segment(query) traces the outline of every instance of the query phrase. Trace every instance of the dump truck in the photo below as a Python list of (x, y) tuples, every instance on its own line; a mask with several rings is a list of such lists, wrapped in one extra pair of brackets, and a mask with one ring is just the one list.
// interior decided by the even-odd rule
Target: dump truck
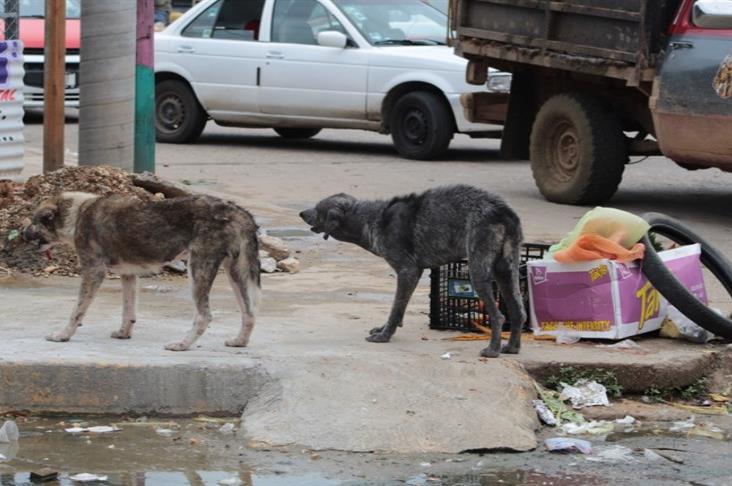
[(452, 0), (450, 6), (451, 41), (457, 54), (468, 59), (466, 78), (470, 84), (485, 84), (489, 67), (513, 73), (508, 104), (490, 93), (465, 94), (461, 100), (469, 121), (504, 124), (501, 150), (506, 158), (530, 159), (536, 186), (548, 201), (570, 204), (598, 204), (615, 194), (631, 156), (663, 155), (689, 170), (715, 167), (728, 172), (732, 171), (732, 0)]

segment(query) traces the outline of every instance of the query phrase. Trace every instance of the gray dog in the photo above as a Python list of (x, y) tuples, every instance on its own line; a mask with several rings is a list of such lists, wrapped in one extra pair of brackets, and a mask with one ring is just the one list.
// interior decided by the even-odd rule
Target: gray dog
[(119, 274), (122, 282), (123, 306), (121, 329), (112, 333), (112, 338), (129, 339), (136, 321), (135, 312), (137, 276), (157, 272), (166, 263), (188, 255), (196, 312), (192, 328), (182, 340), (167, 345), (166, 350), (185, 351), (203, 334), (211, 320), (209, 294), (219, 267), (224, 266), (242, 313), (242, 327), (237, 337), (226, 342), (226, 346), (247, 346), (255, 321), (255, 313), (260, 287), (257, 227), (251, 214), (235, 204), (207, 196), (191, 196), (148, 202), (125, 196), (102, 197), (85, 193), (66, 192), (43, 201), (33, 215), (32, 224), (23, 230), (25, 240), (38, 242), (44, 249), (61, 242), (74, 247), (79, 259), (82, 279), (78, 303), (67, 326), (46, 338), (51, 341), (68, 341), (79, 326), (96, 293), (109, 271)]
[[(341, 193), (323, 199), (313, 208), (301, 212), (300, 217), (317, 233), (323, 233), (326, 240), (330, 235), (338, 240), (353, 243), (384, 259), (397, 272), (397, 287), (396, 296), (387, 323), (371, 330), (367, 340), (373, 342), (388, 342), (402, 322), (406, 307), (424, 270), (467, 258), (472, 282), (477, 293), (484, 302), (490, 319), (492, 335), (490, 345), (481, 351), (481, 356), (496, 357), (501, 353), (519, 353), (521, 328), (526, 318), (526, 314), (520, 292), (518, 267), (522, 234), (519, 217), (502, 199), (478, 188), (465, 185), (436, 187), (418, 195), (414, 194), (385, 201), (360, 201), (349, 195)], [(493, 295), (492, 286), (494, 279), (506, 302), (511, 322), (511, 334), (507, 345), (501, 349), (501, 331), (505, 318), (499, 310)]]

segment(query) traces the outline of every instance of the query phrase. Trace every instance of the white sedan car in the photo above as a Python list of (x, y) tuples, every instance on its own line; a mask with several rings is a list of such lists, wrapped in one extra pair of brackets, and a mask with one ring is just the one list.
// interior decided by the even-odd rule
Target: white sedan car
[[(406, 158), (429, 159), (444, 154), (455, 132), (478, 136), (490, 127), (465, 120), (459, 94), (487, 89), (465, 83), (466, 60), (455, 56), (452, 49), (444, 44), (448, 28), (445, 14), (422, 0), (203, 0), (155, 38), (156, 102), (156, 132), (158, 141), (173, 143), (193, 142), (198, 138), (209, 118), (221, 126), (269, 127), (285, 138), (310, 138), (324, 128), (354, 128), (390, 133), (397, 151)], [(508, 73), (492, 73), (490, 85), (507, 87)]]

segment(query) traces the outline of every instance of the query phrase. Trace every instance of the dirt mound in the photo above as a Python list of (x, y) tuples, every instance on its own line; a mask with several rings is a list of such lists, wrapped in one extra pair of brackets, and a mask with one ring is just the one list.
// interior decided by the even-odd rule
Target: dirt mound
[(146, 190), (134, 185), (132, 177), (129, 173), (115, 168), (114, 167), (66, 167), (48, 174), (32, 177), (24, 184), (18, 184), (8, 181), (0, 181), (0, 265), (10, 270), (41, 276), (50, 274), (70, 276), (78, 275), (78, 267), (76, 255), (72, 249), (61, 246), (54, 248), (52, 255), (42, 254), (36, 245), (24, 241), (21, 235), (22, 228), (30, 222), (30, 218), (34, 210), (43, 199), (65, 191), (74, 191), (87, 192), (101, 195), (116, 194), (130, 195), (146, 200), (151, 200), (156, 197)]

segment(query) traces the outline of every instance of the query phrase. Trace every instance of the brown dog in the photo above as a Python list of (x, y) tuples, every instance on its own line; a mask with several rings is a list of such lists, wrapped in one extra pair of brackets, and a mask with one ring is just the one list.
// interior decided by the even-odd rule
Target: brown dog
[(242, 327), (237, 337), (226, 342), (227, 346), (247, 346), (254, 324), (260, 286), (257, 227), (251, 214), (235, 204), (207, 196), (192, 196), (149, 202), (123, 196), (100, 197), (92, 194), (67, 192), (45, 200), (34, 213), (32, 224), (24, 229), (23, 236), (27, 241), (35, 241), (47, 248), (55, 244), (64, 243), (74, 246), (79, 259), (82, 281), (77, 305), (68, 324), (62, 329), (50, 335), (47, 340), (59, 342), (68, 341), (76, 331), (108, 271), (121, 275), (123, 294), (123, 313), (121, 329), (111, 334), (114, 339), (129, 339), (136, 321), (135, 308), (137, 276), (157, 272), (166, 263), (187, 255), (197, 313), (191, 331), (180, 341), (166, 345), (166, 350), (185, 351), (203, 334), (210, 321), (209, 294), (219, 268), (223, 263), (242, 312)]

